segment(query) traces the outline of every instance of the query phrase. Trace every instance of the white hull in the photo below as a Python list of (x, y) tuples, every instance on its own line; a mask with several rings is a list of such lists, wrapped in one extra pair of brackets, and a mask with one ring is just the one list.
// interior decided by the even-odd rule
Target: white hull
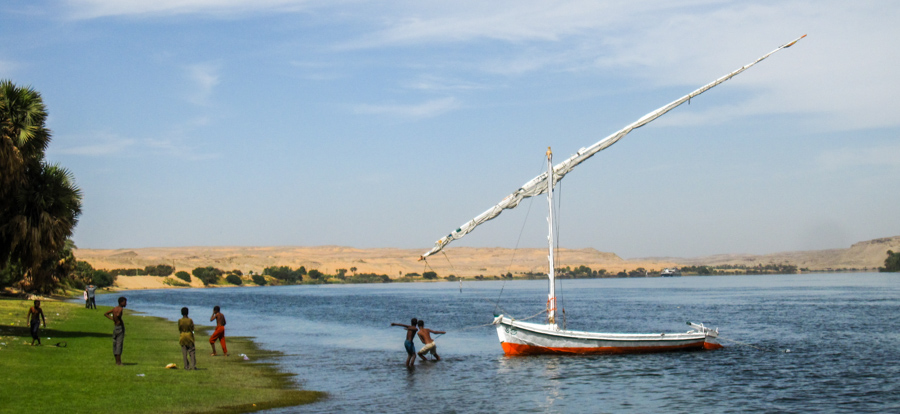
[(608, 354), (661, 352), (691, 350), (717, 349), (722, 346), (716, 341), (717, 331), (705, 327), (701, 324), (690, 324), (694, 329), (685, 333), (630, 334), (610, 333), (602, 333), (561, 330), (554, 324), (539, 324), (515, 321), (500, 314), (494, 321), (501, 344), (506, 355), (561, 354)]

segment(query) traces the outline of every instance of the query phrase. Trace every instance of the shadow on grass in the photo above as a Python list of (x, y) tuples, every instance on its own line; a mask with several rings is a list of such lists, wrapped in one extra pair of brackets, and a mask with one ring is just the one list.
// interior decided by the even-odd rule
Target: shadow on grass
[[(40, 337), (64, 338), (83, 338), (87, 337), (106, 338), (110, 338), (113, 336), (109, 333), (71, 331), (64, 331), (52, 329), (45, 329), (41, 328), (39, 332)], [(0, 326), (0, 335), (5, 335), (25, 337), (31, 338), (30, 327), (15, 326)]]

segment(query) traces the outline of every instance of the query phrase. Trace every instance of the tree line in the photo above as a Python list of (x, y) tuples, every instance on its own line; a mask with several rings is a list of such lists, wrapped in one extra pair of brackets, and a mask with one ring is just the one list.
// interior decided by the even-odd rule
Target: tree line
[(108, 272), (117, 276), (160, 276), (165, 277), (173, 274), (175, 270), (173, 266), (163, 264), (159, 265), (150, 265), (146, 266), (142, 269), (138, 268), (129, 268), (113, 269)]

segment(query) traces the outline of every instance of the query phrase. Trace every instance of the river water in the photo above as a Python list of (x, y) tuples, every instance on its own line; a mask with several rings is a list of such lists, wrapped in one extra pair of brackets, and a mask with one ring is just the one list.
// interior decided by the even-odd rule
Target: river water
[[(541, 412), (587, 413), (606, 412), (854, 412), (900, 412), (900, 274), (854, 273), (836, 274), (565, 280), (558, 295), (560, 308), (565, 308), (568, 329), (613, 332), (687, 332), (686, 320), (719, 328), (724, 350), (640, 355), (504, 357), (494, 328), (486, 325), (499, 312), (522, 318), (538, 313), (546, 304), (547, 281), (506, 281), (302, 286), (128, 291), (129, 309), (176, 320), (181, 306), (190, 306), (196, 323), (216, 304), (228, 317), (229, 336), (253, 336), (263, 347), (286, 353), (274, 361), (286, 371), (295, 373), (300, 387), (329, 392), (329, 399), (312, 405), (268, 411), (272, 413), (311, 412), (398, 412), (402, 413)], [(411, 316), (426, 320), (427, 327), (448, 332), (436, 339), (442, 362), (418, 362), (414, 370), (405, 369), (404, 329), (390, 326), (391, 322), (408, 323)], [(101, 295), (99, 303), (112, 306), (116, 295)]]

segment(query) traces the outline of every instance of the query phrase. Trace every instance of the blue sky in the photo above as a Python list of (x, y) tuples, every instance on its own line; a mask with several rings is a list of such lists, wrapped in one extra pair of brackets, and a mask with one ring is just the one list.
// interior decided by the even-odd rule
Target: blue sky
[[(84, 192), (84, 209), (73, 239), (81, 248), (242, 245), (332, 245), (429, 249), (435, 240), (474, 217), (541, 172), (544, 150), (551, 145), (559, 161), (649, 112), (805, 33), (806, 39), (623, 139), (567, 175), (561, 187), (560, 243), (567, 248), (591, 247), (629, 257), (754, 253), (846, 247), (857, 241), (900, 235), (900, 117), (897, 110), (900, 6), (891, 1), (510, 1), (396, 2), (269, 0), (12, 0), (0, 4), (0, 76), (42, 92), (54, 137), (47, 158), (70, 169)], [(545, 201), (525, 201), (452, 246), (540, 247), (545, 244)]]

